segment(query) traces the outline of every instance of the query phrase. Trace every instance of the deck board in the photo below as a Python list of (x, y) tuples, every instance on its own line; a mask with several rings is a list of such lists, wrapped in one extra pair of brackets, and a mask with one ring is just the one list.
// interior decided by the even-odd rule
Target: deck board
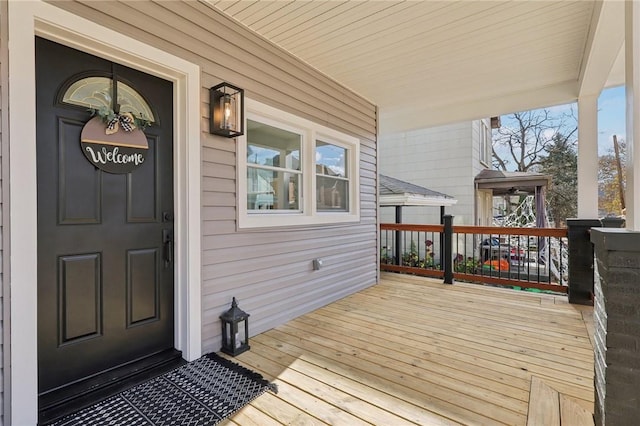
[(528, 417), (527, 426), (560, 426), (560, 407), (559, 392), (549, 386), (543, 381), (536, 377), (533, 377), (531, 383), (531, 400)]
[(574, 400), (566, 395), (560, 394), (559, 397), (560, 401), (561, 423), (564, 426), (592, 426), (594, 423), (593, 414), (586, 409)]
[(555, 296), (467, 284), (443, 285), (440, 280), (386, 273), (378, 284), (250, 339), (251, 349), (233, 360), (259, 372), (279, 386), (279, 394), (265, 393), (227, 421), (227, 425), (280, 424), (303, 425), (346, 425), (365, 424), (386, 425), (527, 424), (532, 377), (536, 376), (589, 412), (593, 410), (593, 353), (584, 319), (589, 317), (584, 307), (576, 308), (566, 302), (566, 296)]

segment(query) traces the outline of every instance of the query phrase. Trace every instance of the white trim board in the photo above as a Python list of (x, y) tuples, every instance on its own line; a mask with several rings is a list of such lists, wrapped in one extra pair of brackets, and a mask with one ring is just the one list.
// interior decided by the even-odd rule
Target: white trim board
[(10, 211), (11, 339), (11, 388), (4, 391), (10, 397), (11, 419), (7, 419), (8, 424), (25, 425), (37, 423), (37, 267), (37, 220), (35, 90), (35, 49), (34, 36), (38, 35), (174, 82), (174, 119), (175, 259), (175, 298), (176, 346), (188, 361), (201, 356), (201, 194), (200, 125), (199, 121), (200, 85), (200, 68), (196, 65), (38, 0), (26, 2), (17, 1), (9, 2), (9, 106), (10, 186), (9, 207)]

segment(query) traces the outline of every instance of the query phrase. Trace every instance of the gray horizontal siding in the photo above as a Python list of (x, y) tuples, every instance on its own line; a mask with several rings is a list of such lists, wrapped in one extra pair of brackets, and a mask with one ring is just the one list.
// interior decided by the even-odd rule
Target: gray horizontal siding
[[(232, 297), (237, 297), (241, 308), (249, 312), (252, 335), (376, 283), (377, 277), (377, 149), (376, 145), (377, 113), (375, 106), (207, 5), (200, 2), (104, 2), (78, 1), (53, 3), (60, 7), (199, 65), (201, 69), (202, 183), (203, 337), (204, 351), (218, 351), (220, 344), (219, 315), (228, 308)], [(226, 80), (244, 88), (248, 97), (359, 138), (361, 142), (360, 171), (361, 193), (361, 222), (356, 224), (274, 229), (255, 231), (236, 231), (236, 146), (234, 141), (215, 137), (208, 133), (208, 87)], [(311, 261), (318, 257), (325, 259), (325, 266), (319, 271), (312, 271)]]

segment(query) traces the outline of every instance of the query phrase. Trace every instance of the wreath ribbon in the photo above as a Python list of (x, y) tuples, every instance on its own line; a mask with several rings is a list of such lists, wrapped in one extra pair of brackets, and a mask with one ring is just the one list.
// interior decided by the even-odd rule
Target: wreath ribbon
[(133, 131), (136, 127), (134, 118), (131, 113), (126, 112), (122, 114), (116, 114), (114, 118), (107, 122), (105, 133), (108, 135), (118, 132), (120, 125), (124, 131), (129, 132)]

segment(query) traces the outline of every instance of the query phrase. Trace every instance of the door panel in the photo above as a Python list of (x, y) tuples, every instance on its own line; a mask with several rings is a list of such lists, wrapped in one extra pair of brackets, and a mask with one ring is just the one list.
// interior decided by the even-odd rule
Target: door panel
[(157, 221), (160, 214), (157, 193), (159, 189), (157, 186), (159, 179), (158, 173), (159, 165), (151, 161), (159, 158), (155, 155), (157, 141), (150, 137), (148, 141), (149, 146), (147, 160), (145, 160), (146, 166), (137, 170), (138, 173), (128, 175), (127, 180), (128, 191), (127, 204), (127, 221), (132, 223), (135, 222), (145, 222), (152, 223)]
[[(164, 219), (173, 217), (173, 86), (169, 82), (37, 37), (36, 42), (38, 216), (38, 334), (39, 390), (41, 396), (86, 378), (172, 348), (174, 344), (173, 281), (173, 263), (164, 261), (166, 246), (162, 236), (173, 234), (173, 222)], [(60, 103), (60, 92), (75, 78), (88, 75), (107, 76), (121, 80), (138, 91), (153, 108), (157, 122), (144, 131), (149, 143), (147, 157), (140, 167), (128, 174), (111, 174), (97, 169), (82, 154), (79, 132), (91, 116), (87, 108)]]
[(60, 256), (59, 261), (59, 267), (60, 275), (58, 280), (59, 288), (59, 301), (58, 312), (60, 312), (59, 325), (60, 346), (98, 336), (102, 333), (102, 300), (101, 265), (99, 252), (88, 254), (69, 256)]
[(127, 299), (128, 317), (127, 326), (129, 327), (160, 319), (159, 304), (158, 296), (160, 292), (159, 282), (156, 271), (160, 270), (158, 249), (151, 249), (131, 250), (128, 252)]
[(84, 122), (76, 120), (71, 120), (60, 118), (58, 122), (59, 135), (57, 140), (58, 144), (58, 159), (59, 163), (58, 176), (59, 224), (77, 224), (100, 223), (101, 186), (99, 170), (94, 167), (87, 160), (84, 165), (81, 160), (84, 156), (78, 148), (78, 142)]

